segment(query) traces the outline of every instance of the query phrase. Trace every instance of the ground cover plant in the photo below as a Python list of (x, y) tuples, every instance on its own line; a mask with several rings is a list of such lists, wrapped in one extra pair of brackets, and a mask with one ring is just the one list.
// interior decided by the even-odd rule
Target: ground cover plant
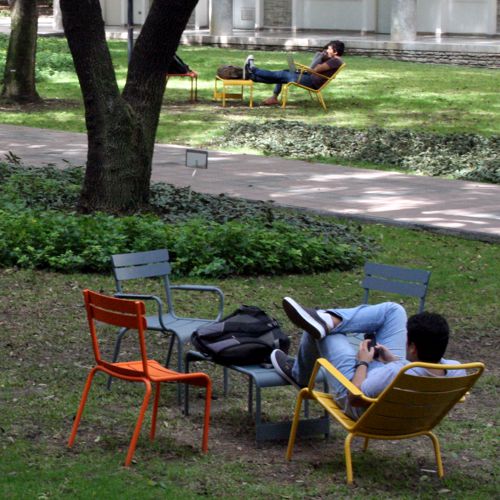
[(376, 127), (365, 130), (319, 125), (311, 125), (301, 122), (293, 122), (281, 120), (271, 120), (263, 123), (236, 123), (229, 126), (223, 141), (225, 145), (236, 147), (248, 147), (262, 152), (267, 155), (312, 160), (329, 158), (333, 162), (347, 162), (351, 161), (389, 165), (411, 173), (417, 173), (434, 176), (447, 176), (459, 179), (500, 183), (500, 136), (483, 137), (477, 134), (461, 134), (441, 135), (411, 130), (398, 131)]
[(309, 272), (351, 268), (363, 262), (369, 254), (372, 245), (355, 224), (330, 224), (313, 216), (287, 217), (287, 211), (276, 208), (270, 203), (247, 202), (218, 196), (201, 195), (160, 183), (154, 187), (151, 211), (122, 218), (102, 213), (83, 215), (74, 212), (83, 176), (82, 169), (74, 168), (63, 171), (52, 168), (27, 168), (0, 163), (0, 235), (0, 261), (5, 265), (36, 268), (47, 268), (62, 271), (110, 271), (110, 255), (159, 248), (168, 247), (175, 264), (174, 275), (181, 275), (222, 277), (230, 275), (279, 274), (290, 272)]
[[(376, 168), (407, 169), (409, 160), (393, 161), (393, 142), (405, 143), (409, 127), (419, 140), (408, 143), (408, 151), (425, 161), (421, 169), (436, 175), (450, 175), (449, 171), (441, 171), (441, 164), (432, 160), (431, 149), (450, 133), (467, 145), (472, 134), (498, 141), (499, 126), (498, 115), (500, 104), (497, 91), (500, 78), (497, 70), (401, 62), (350, 56), (346, 55), (347, 69), (338, 78), (327, 95), (329, 110), (327, 114), (304, 93), (292, 93), (289, 107), (285, 110), (260, 106), (251, 109), (244, 103), (235, 102), (225, 109), (212, 101), (215, 70), (221, 63), (241, 65), (247, 54), (240, 50), (203, 47), (181, 47), (178, 52), (199, 74), (199, 103), (189, 103), (186, 82), (176, 78), (168, 82), (157, 135), (157, 141), (204, 147), (229, 147), (232, 141), (232, 125), (247, 124), (257, 128), (265, 120), (278, 119), (315, 125), (334, 126), (343, 138), (351, 133), (352, 128), (360, 132), (370, 144), (362, 160), (348, 148), (334, 159), (343, 163)], [(45, 102), (38, 105), (19, 106), (1, 102), (0, 122), (12, 124), (85, 132), (84, 115), (79, 87), (65, 40), (40, 38), (38, 44), (37, 87)], [(477, 171), (479, 181), (498, 177), (498, 173), (483, 175), (490, 169), (482, 164), (490, 157), (474, 158), (469, 150), (457, 159), (456, 170), (459, 176), (470, 171), (471, 179)], [(120, 85), (124, 84), (126, 72), (126, 42), (109, 41), (110, 47)], [(274, 69), (281, 69), (286, 61), (285, 53), (256, 51), (255, 56), (257, 64)], [(269, 95), (271, 87), (259, 83), (254, 89), (257, 103)], [(389, 131), (389, 141), (383, 142), (388, 154), (380, 155), (380, 125)], [(4, 61), (7, 37), (0, 37), (0, 72)], [(247, 152), (261, 153), (262, 149), (251, 144), (233, 146)], [(299, 62), (308, 63), (311, 53), (301, 52), (296, 55)], [(329, 155), (319, 157), (315, 160), (330, 161)]]
[[(246, 380), (232, 376), (230, 396), (221, 396), (221, 372), (205, 367), (213, 378), (218, 398), (213, 401), (209, 455), (199, 453), (201, 402), (192, 391), (192, 414), (186, 419), (176, 405), (175, 387), (166, 387), (159, 413), (159, 429), (154, 444), (147, 439), (147, 418), (131, 469), (122, 468), (143, 388), (117, 382), (110, 393), (105, 390), (105, 377), (97, 378), (73, 450), (67, 450), (66, 443), (84, 380), (93, 362), (80, 292), (84, 287), (112, 294), (115, 285), (110, 274), (60, 273), (8, 267), (0, 270), (0, 288), (4, 292), (0, 309), (2, 365), (0, 384), (0, 491), (3, 498), (85, 498), (94, 497), (189, 498), (212, 497), (237, 498), (455, 498), (497, 498), (498, 438), (496, 434), (498, 373), (497, 354), (500, 319), (496, 301), (498, 294), (498, 245), (416, 231), (372, 225), (364, 229), (383, 244), (374, 257), (376, 261), (432, 270), (427, 309), (446, 313), (454, 332), (448, 351), (449, 358), (485, 362), (488, 369), (464, 405), (457, 406), (437, 430), (442, 443), (446, 478), (440, 482), (436, 477), (431, 445), (424, 438), (402, 443), (373, 442), (364, 454), (359, 440), (353, 447), (355, 486), (347, 487), (342, 453), (344, 433), (332, 424), (330, 438), (298, 439), (294, 460), (286, 464), (284, 441), (255, 446), (253, 421), (246, 413)], [(296, 351), (298, 332), (287, 320), (280, 306), (282, 296), (291, 295), (308, 305), (330, 304), (354, 305), (361, 299), (361, 269), (304, 275), (261, 276), (196, 281), (220, 286), (225, 292), (227, 313), (242, 303), (259, 305), (279, 320), (292, 339), (292, 352)], [(262, 402), (265, 419), (278, 420), (291, 418), (296, 393), (293, 388), (270, 389)], [(163, 339), (149, 334), (151, 356), (162, 359), (168, 343)], [(184, 300), (185, 312), (196, 312), (201, 305)], [(418, 304), (404, 301), (409, 311), (415, 311)], [(374, 301), (398, 297), (377, 296)]]

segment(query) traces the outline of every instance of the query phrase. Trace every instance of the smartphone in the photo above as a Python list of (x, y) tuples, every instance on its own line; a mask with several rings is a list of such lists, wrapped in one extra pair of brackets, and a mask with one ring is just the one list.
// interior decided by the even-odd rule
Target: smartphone
[(365, 340), (369, 340), (369, 342), (368, 346), (369, 350), (373, 348), (375, 350), (374, 355), (374, 359), (378, 359), (379, 353), (377, 348), (376, 347), (376, 338), (374, 333), (367, 333), (363, 336)]

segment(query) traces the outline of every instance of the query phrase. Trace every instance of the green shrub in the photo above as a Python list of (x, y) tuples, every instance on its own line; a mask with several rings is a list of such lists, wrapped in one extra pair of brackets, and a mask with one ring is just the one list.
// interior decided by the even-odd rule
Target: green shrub
[(362, 234), (360, 226), (336, 223), (330, 219), (278, 208), (271, 203), (256, 202), (202, 194), (164, 184), (154, 184), (151, 189), (151, 212), (124, 217), (117, 217), (104, 214), (80, 215), (74, 213), (83, 179), (83, 167), (72, 167), (62, 170), (51, 167), (24, 167), (13, 157), (11, 163), (0, 163), (0, 265), (39, 268), (49, 268), (61, 271), (109, 271), (111, 254), (149, 250), (167, 246), (175, 263), (174, 272), (178, 275), (215, 276), (293, 273), (321, 271), (335, 268), (348, 269), (364, 261), (373, 245), (371, 241)]
[(448, 176), (458, 179), (496, 183), (500, 183), (500, 136), (486, 137), (474, 134), (463, 134), (441, 135), (410, 130), (393, 130), (373, 127), (365, 130), (330, 126), (310, 125), (300, 122), (275, 120), (262, 123), (238, 123), (229, 126), (222, 141), (227, 146), (251, 147), (270, 155), (307, 159), (334, 159), (366, 162), (397, 167), (405, 171), (435, 176)]
[(80, 215), (50, 211), (36, 211), (28, 209), (6, 210), (0, 210), (0, 261), (3, 265), (36, 268), (49, 268), (61, 271), (109, 271), (110, 254), (139, 251), (165, 247), (170, 249), (174, 263), (174, 273), (178, 275), (206, 276), (219, 277), (233, 275), (271, 274), (313, 272), (336, 268), (348, 269), (364, 261), (367, 253), (360, 247), (336, 241), (334, 237), (321, 237), (281, 222), (276, 222), (267, 227), (255, 221), (251, 223), (232, 221), (222, 224), (201, 219), (194, 219), (184, 223), (166, 224), (154, 215), (116, 217), (104, 214)]

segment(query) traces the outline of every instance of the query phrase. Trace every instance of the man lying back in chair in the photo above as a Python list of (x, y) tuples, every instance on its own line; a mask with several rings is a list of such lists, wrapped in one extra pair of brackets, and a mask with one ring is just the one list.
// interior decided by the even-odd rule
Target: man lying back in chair
[[(316, 360), (320, 357), (326, 358), (345, 376), (368, 397), (377, 397), (392, 381), (404, 365), (416, 361), (445, 364), (455, 364), (459, 362), (443, 359), (449, 338), (449, 326), (444, 317), (435, 313), (423, 312), (412, 316), (408, 319), (404, 308), (398, 304), (390, 302), (373, 305), (362, 305), (354, 308), (319, 310), (304, 307), (286, 296), (283, 300), (283, 308), (291, 321), (304, 330), (295, 362), (289, 359), (285, 353), (279, 350), (273, 351), (271, 358), (273, 366), (282, 377), (299, 389), (307, 385)], [(343, 385), (329, 377), (330, 388), (337, 403), (349, 417), (357, 419), (366, 409)], [(447, 376), (463, 376), (464, 372), (460, 370), (448, 373), (444, 365), (440, 370), (427, 370), (419, 367), (408, 372), (413, 375), (446, 377)], [(357, 352), (346, 337), (347, 333), (375, 333), (375, 347), (370, 347), (370, 339), (362, 341)]]
[(273, 92), (273, 96), (263, 101), (263, 105), (275, 105), (279, 104), (278, 97), (282, 89), (282, 85), (291, 82), (296, 82), (300, 76), (300, 84), (313, 89), (317, 89), (322, 86), (326, 79), (331, 77), (343, 64), (341, 57), (344, 52), (344, 43), (338, 40), (329, 42), (325, 50), (312, 60), (314, 65), (310, 68), (315, 72), (325, 76), (325, 78), (312, 73), (293, 71), (289, 70), (276, 71), (272, 71), (259, 68), (254, 65), (254, 59), (251, 55), (247, 57), (245, 64), (243, 79), (248, 78), (256, 82), (261, 83), (276, 84)]

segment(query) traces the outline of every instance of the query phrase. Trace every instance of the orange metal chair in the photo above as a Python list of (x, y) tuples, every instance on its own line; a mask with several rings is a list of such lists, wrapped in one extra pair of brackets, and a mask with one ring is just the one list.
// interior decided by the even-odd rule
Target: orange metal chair
[[(179, 382), (206, 388), (204, 418), (204, 425), (202, 441), (202, 449), (205, 453), (208, 448), (208, 437), (212, 386), (210, 378), (205, 373), (180, 373), (166, 368), (156, 361), (147, 358), (147, 353), (144, 332), (146, 328), (145, 307), (143, 302), (116, 298), (96, 293), (88, 290), (83, 291), (96, 365), (88, 376), (69, 439), (68, 448), (73, 445), (90, 388), (95, 374), (100, 371), (123, 380), (144, 383), (146, 390), (125, 461), (125, 466), (129, 466), (133, 457), (143, 421), (149, 403), (153, 383), (155, 387), (155, 391), (150, 434), (150, 439), (154, 440), (156, 428), (157, 413), (160, 394), (160, 383), (165, 382)], [(96, 327), (96, 321), (118, 327), (137, 330), (141, 357), (140, 361), (108, 362), (101, 358)]]
[[(446, 366), (446, 370), (471, 370), (466, 376), (447, 377), (415, 376), (405, 372), (417, 366), (429, 369), (442, 369), (443, 365), (419, 362), (405, 365), (390, 385), (376, 398), (368, 398), (338, 370), (324, 358), (319, 358), (316, 362), (308, 387), (304, 388), (299, 392), (286, 455), (287, 460), (291, 460), (303, 399), (315, 400), (348, 432), (344, 446), (348, 485), (353, 482), (353, 472), (351, 454), (351, 441), (356, 436), (364, 437), (364, 449), (366, 450), (369, 439), (396, 440), (411, 438), (423, 435), (428, 436), (433, 443), (439, 478), (443, 477), (444, 473), (440, 450), (439, 440), (432, 430), (446, 415), (457, 402), (462, 402), (464, 397), (485, 369), (483, 363), (474, 363)], [(320, 367), (339, 381), (353, 394), (370, 405), (357, 421), (347, 416), (336, 403), (331, 394), (315, 390), (315, 381)]]

